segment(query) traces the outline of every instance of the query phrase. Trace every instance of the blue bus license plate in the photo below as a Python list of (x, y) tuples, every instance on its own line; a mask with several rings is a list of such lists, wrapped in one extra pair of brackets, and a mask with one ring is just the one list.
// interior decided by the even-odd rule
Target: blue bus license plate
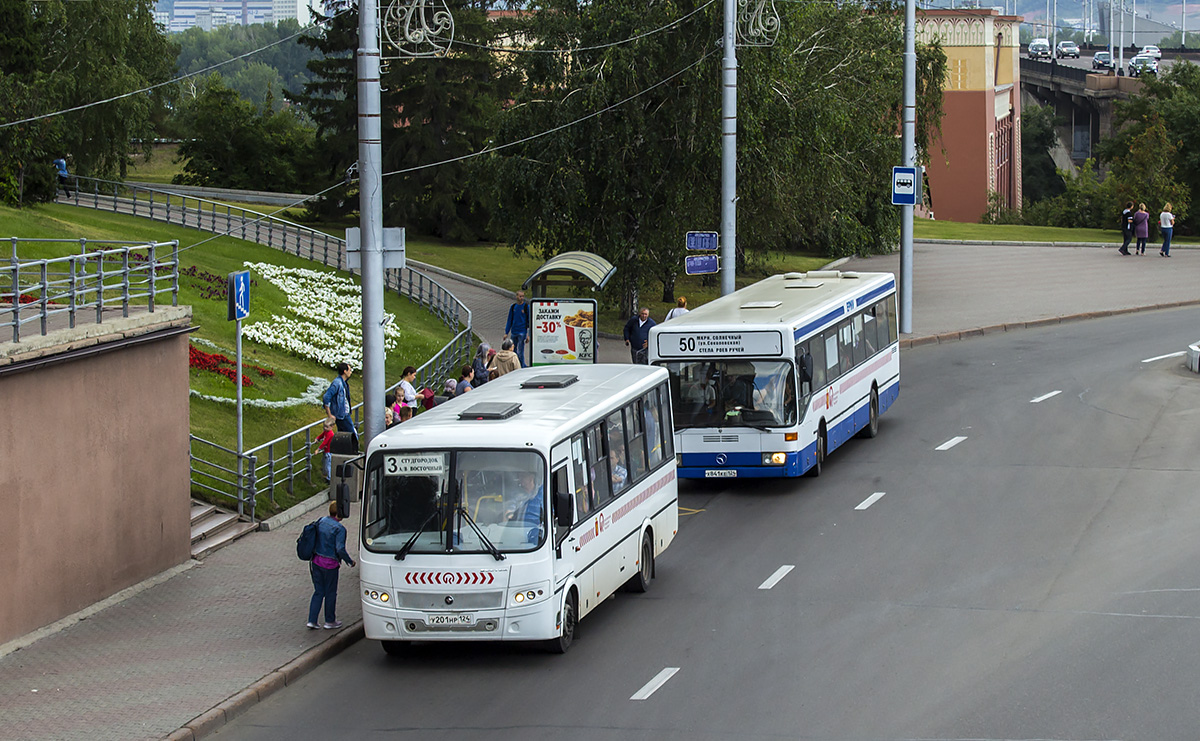
[(737, 469), (722, 469), (712, 470), (705, 470), (705, 478), (716, 478), (737, 477)]

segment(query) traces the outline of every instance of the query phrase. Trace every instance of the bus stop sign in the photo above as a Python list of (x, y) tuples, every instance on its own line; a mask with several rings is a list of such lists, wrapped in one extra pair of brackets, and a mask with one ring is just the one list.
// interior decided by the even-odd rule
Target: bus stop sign
[(913, 167), (893, 167), (892, 184), (892, 205), (913, 206), (922, 203), (923, 186), (921, 180), (920, 169)]

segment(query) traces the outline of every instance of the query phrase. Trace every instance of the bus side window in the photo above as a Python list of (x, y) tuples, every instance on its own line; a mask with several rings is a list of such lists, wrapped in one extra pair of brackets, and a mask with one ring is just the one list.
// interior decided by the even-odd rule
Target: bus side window
[(814, 393), (825, 386), (827, 370), (825, 352), (825, 345), (820, 335), (815, 335), (809, 342), (808, 349), (812, 356), (813, 374), (812, 390)]
[(863, 326), (863, 318), (862, 314), (856, 314), (850, 321), (852, 338), (853, 360), (856, 367), (861, 364), (874, 352), (868, 348)]
[(671, 401), (668, 387), (664, 385), (658, 387), (657, 391), (659, 415), (659, 434), (661, 438), (664, 459), (674, 458), (672, 427), (663, 423), (671, 419)]
[(879, 322), (876, 316), (877, 304), (869, 307), (862, 313), (863, 323), (863, 330), (868, 349), (868, 357), (872, 355), (879, 349), (885, 346), (884, 343), (879, 342), (878, 332)]
[(657, 399), (657, 388), (644, 395), (641, 403), (645, 433), (645, 440), (647, 451), (648, 466), (652, 469), (657, 467), (663, 460), (662, 434)]
[(823, 333), (824, 339), (827, 374), (827, 383), (835, 379), (840, 375), (838, 338), (838, 334), (836, 326), (828, 329)]
[(593, 492), (592, 507), (593, 511), (602, 507), (611, 499), (611, 481), (609, 471), (608, 451), (602, 426), (599, 422), (588, 430), (586, 436), (586, 458), (590, 469), (588, 473)]
[(838, 348), (841, 364), (840, 370), (842, 374), (848, 373), (854, 366), (853, 345), (853, 339), (850, 321), (848, 319), (840, 322), (837, 328)]
[(615, 498), (630, 482), (628, 456), (626, 450), (626, 443), (621, 414), (619, 411), (608, 416), (606, 422), (609, 450), (610, 475), (612, 486), (612, 494)]
[(896, 297), (894, 294), (886, 298), (889, 337), (890, 341), (889, 344), (895, 343), (898, 338), (898, 331), (896, 301)]
[[(570, 509), (572, 500), (571, 496), (572, 492), (569, 477), (567, 465), (561, 465), (551, 474), (551, 492), (552, 522), (555, 544), (559, 543), (570, 530), (570, 526), (563, 526), (559, 524), (559, 511), (560, 499), (566, 502), (565, 506)], [(571, 512), (570, 521), (574, 521), (574, 512)]]
[(585, 456), (583, 438), (583, 434), (577, 434), (572, 437), (571, 448), (571, 464), (573, 469), (575, 492), (576, 522), (583, 520), (593, 507), (590, 483), (588, 473), (589, 468)]
[(635, 400), (624, 408), (625, 428), (628, 435), (628, 464), (630, 484), (640, 480), (645, 474), (647, 470), (647, 457), (645, 419), (642, 400)]

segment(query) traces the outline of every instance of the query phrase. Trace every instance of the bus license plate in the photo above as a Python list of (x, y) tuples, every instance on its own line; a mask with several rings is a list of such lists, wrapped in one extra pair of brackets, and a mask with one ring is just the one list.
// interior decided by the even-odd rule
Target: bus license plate
[(432, 626), (471, 626), (475, 624), (475, 615), (471, 613), (457, 613), (459, 614), (435, 615), (429, 615), (427, 625)]
[(705, 478), (714, 478), (737, 477), (737, 469), (719, 469), (717, 470), (705, 470)]

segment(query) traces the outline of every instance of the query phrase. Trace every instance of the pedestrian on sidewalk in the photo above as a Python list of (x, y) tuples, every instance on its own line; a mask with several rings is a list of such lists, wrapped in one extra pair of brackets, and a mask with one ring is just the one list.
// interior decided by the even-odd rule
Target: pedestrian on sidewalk
[(473, 386), (478, 386), (483, 384), (490, 380), (490, 373), (488, 369), (488, 361), (490, 356), (491, 350), (490, 346), (485, 342), (481, 342), (472, 363), (472, 368), (474, 372)]
[[(310, 604), (307, 627), (311, 629), (323, 628), (332, 630), (342, 627), (342, 622), (336, 619), (336, 602), (340, 563), (344, 562), (353, 568), (356, 563), (347, 552), (345, 546), (347, 533), (338, 515), (337, 502), (329, 502), (329, 517), (322, 517), (318, 522), (315, 552), (310, 565), (310, 574), (315, 588)], [(323, 625), (317, 623), (322, 604), (324, 604), (325, 621)]]
[(687, 300), (685, 296), (680, 296), (677, 300), (677, 306), (669, 311), (663, 321), (669, 321), (679, 316), (683, 316), (689, 312), (687, 305)]
[(461, 376), (458, 380), (455, 387), (455, 396), (460, 396), (472, 390), (472, 381), (474, 377), (474, 371), (471, 365), (464, 365), (461, 371)]
[(1121, 225), (1123, 237), (1123, 244), (1119, 250), (1120, 254), (1127, 256), (1130, 254), (1128, 248), (1133, 238), (1133, 223), (1134, 205), (1132, 201), (1128, 201), (1124, 209), (1121, 214)]
[(524, 350), (524, 345), (528, 332), (530, 322), (529, 313), (529, 306), (526, 302), (524, 290), (517, 290), (516, 295), (516, 302), (510, 305), (506, 323), (504, 339), (512, 339), (514, 346), (514, 351), (518, 358), (521, 367), (525, 367)]
[(1139, 203), (1137, 212), (1133, 215), (1134, 234), (1137, 240), (1136, 244), (1135, 253), (1141, 255), (1145, 254), (1146, 243), (1149, 236), (1149, 216), (1144, 203)]
[(1163, 237), (1163, 245), (1160, 251), (1160, 255), (1166, 257), (1170, 256), (1170, 247), (1173, 231), (1173, 225), (1175, 218), (1172, 212), (1172, 204), (1168, 202), (1164, 205), (1163, 210), (1160, 214), (1160, 231)]
[(405, 367), (402, 373), (402, 377), (397, 390), (397, 403), (403, 406), (415, 407), (418, 401), (418, 392), (412, 384), (416, 377), (416, 368), (410, 365)]
[(631, 362), (638, 364), (648, 364), (648, 339), (650, 329), (655, 326), (655, 322), (650, 317), (648, 308), (642, 307), (638, 313), (630, 317), (624, 328), (623, 333), (625, 344), (631, 349)]
[(338, 430), (351, 433), (354, 437), (357, 445), (357, 435), (351, 415), (351, 404), (348, 386), (348, 380), (352, 373), (352, 369), (348, 363), (340, 362), (335, 367), (337, 374), (323, 395), (322, 399), (327, 416), (334, 419)]
[(512, 339), (507, 339), (502, 342), (501, 349), (492, 359), (489, 363), (488, 368), (491, 378), (496, 378), (519, 368), (520, 366), (519, 360), (513, 349), (514, 345)]

